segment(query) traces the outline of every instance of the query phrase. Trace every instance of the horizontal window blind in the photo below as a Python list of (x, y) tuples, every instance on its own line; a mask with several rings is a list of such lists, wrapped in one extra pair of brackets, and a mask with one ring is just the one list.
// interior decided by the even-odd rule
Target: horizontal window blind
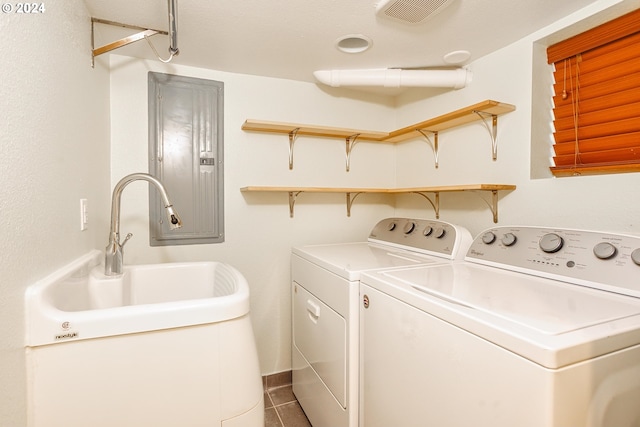
[(640, 9), (622, 17), (549, 47), (547, 51), (548, 62), (554, 64), (554, 153), (554, 164), (550, 169), (555, 176), (562, 176), (640, 171)]

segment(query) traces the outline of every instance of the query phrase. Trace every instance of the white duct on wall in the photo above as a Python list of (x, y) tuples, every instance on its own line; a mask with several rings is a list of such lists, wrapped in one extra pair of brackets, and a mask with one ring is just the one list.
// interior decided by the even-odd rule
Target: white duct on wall
[(417, 70), (395, 69), (369, 69), (347, 70), (320, 70), (313, 73), (315, 78), (320, 82), (333, 87), (350, 86), (379, 86), (391, 88), (408, 87), (438, 87), (458, 89), (462, 88), (471, 82), (472, 74), (469, 70), (462, 68), (450, 70)]

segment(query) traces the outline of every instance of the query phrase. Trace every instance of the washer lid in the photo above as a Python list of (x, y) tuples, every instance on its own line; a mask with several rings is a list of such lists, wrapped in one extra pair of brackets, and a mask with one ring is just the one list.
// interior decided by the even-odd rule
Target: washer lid
[(409, 267), (420, 265), (432, 265), (438, 263), (449, 263), (448, 259), (430, 256), (406, 250), (402, 250), (389, 246), (373, 243), (357, 242), (352, 243), (317, 245), (312, 245), (292, 248), (292, 252), (297, 255), (322, 267), (350, 281), (359, 280), (361, 272), (369, 270)]
[(622, 297), (612, 293), (598, 291), (562, 282), (504, 271), (498, 274), (494, 271), (472, 265), (461, 265), (460, 268), (420, 269), (412, 269), (385, 273), (385, 275), (404, 281), (415, 289), (492, 315), (515, 323), (543, 334), (558, 335), (627, 317), (640, 314), (640, 299)]
[(555, 368), (640, 343), (640, 299), (544, 278), (472, 264), (464, 263), (376, 272), (362, 278), (362, 282), (404, 301), (414, 306), (545, 366)]

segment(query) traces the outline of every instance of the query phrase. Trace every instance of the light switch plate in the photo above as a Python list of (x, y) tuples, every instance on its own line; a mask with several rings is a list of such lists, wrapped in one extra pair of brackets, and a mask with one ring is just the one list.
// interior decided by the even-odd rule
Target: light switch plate
[(87, 199), (80, 199), (80, 230), (83, 231), (87, 229), (88, 227), (88, 208)]

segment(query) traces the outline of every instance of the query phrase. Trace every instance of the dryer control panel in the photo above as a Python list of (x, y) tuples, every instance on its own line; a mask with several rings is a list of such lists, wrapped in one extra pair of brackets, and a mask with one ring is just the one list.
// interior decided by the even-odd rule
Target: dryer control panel
[(369, 235), (368, 241), (380, 243), (427, 254), (433, 254), (451, 259), (462, 260), (472, 240), (470, 232), (463, 227), (441, 221), (435, 220), (404, 218), (389, 218), (379, 221)]
[(547, 277), (633, 296), (640, 297), (640, 237), (618, 234), (579, 230), (538, 227), (528, 227), (506, 226), (492, 228), (484, 231), (474, 240), (465, 257), (466, 261)]

